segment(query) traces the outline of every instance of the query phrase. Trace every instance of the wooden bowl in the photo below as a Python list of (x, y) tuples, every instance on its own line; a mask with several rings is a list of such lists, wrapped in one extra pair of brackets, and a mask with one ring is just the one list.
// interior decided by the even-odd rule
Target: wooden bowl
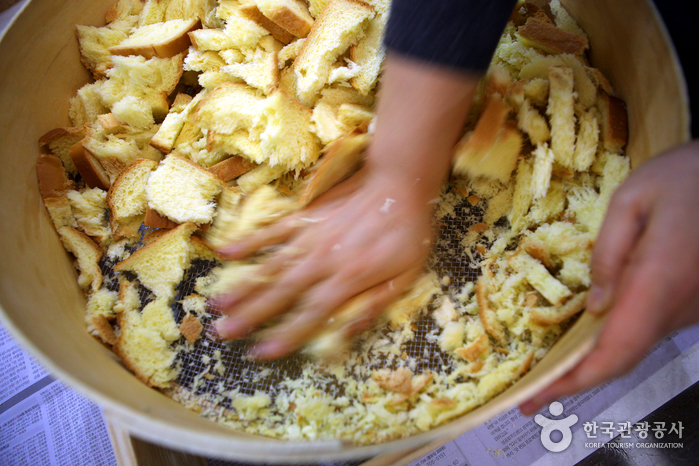
[[(118, 361), (114, 355), (84, 331), (84, 297), (76, 282), (76, 273), (53, 228), (39, 196), (35, 172), (39, 136), (53, 128), (68, 125), (68, 100), (90, 77), (79, 61), (75, 24), (103, 25), (105, 12), (113, 1), (77, 0), (35, 0), (29, 3), (6, 33), (0, 44), (0, 132), (0, 190), (0, 304), (3, 323), (27, 350), (63, 381), (107, 409), (135, 435), (153, 442), (199, 454), (253, 461), (296, 462), (367, 457), (393, 450), (403, 450), (454, 437), (526, 399), (572, 367), (590, 349), (602, 321), (586, 314), (565, 334), (544, 359), (510, 389), (478, 409), (432, 431), (384, 444), (360, 447), (338, 441), (289, 442), (238, 433), (207, 420), (138, 381)], [(591, 38), (592, 63), (603, 71), (629, 106), (630, 139), (627, 151), (635, 165), (668, 148), (688, 140), (689, 121), (685, 88), (673, 49), (651, 3), (641, 0), (598, 0), (594, 2), (568, 1), (563, 2)]]

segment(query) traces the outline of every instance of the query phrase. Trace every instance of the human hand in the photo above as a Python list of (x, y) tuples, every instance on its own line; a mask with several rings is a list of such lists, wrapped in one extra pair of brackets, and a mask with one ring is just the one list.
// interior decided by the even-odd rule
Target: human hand
[(260, 359), (275, 359), (292, 353), (316, 335), (343, 304), (364, 291), (371, 290), (366, 312), (350, 325), (349, 337), (367, 328), (378, 314), (410, 285), (419, 274), (430, 251), (432, 234), (430, 201), (438, 192), (415, 188), (419, 180), (406, 180), (397, 173), (364, 170), (325, 194), (307, 208), (248, 238), (227, 247), (220, 251), (227, 260), (242, 260), (264, 248), (283, 244), (264, 264), (258, 274), (217, 299), (216, 303), (225, 316), (215, 323), (217, 332), (222, 339), (234, 339), (244, 336), (268, 321), (282, 317), (275, 326), (266, 331), (251, 353)]
[(620, 376), (633, 368), (655, 342), (674, 330), (699, 322), (699, 198), (699, 142), (695, 141), (651, 160), (640, 167), (621, 185), (612, 198), (593, 253), (592, 262), (592, 285), (588, 302), (588, 312), (609, 314), (593, 350), (567, 374), (520, 407), (523, 414), (531, 415), (555, 399), (593, 387), (609, 379)]

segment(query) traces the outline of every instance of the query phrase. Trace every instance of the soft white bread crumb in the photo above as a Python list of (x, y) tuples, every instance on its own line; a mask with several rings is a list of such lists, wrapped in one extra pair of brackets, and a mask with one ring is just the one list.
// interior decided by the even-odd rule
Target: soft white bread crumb
[(435, 296), (440, 296), (442, 292), (437, 276), (434, 272), (431, 272), (422, 274), (401, 298), (394, 302), (386, 309), (385, 314), (389, 324), (393, 328), (399, 328), (413, 321), (418, 312), (425, 309)]
[(326, 83), (330, 74), (332, 66), (340, 55), (363, 36), (367, 21), (373, 17), (374, 12), (371, 6), (358, 0), (331, 0), (316, 21), (301, 50), (293, 65), (293, 69), (297, 80), (298, 97), (301, 102), (307, 105), (312, 105), (316, 95)]
[(163, 339), (168, 342), (172, 342), (176, 340), (180, 337), (180, 332), (174, 318), (173, 312), (169, 304), (171, 302), (166, 298), (157, 298), (146, 305), (142, 310), (141, 317), (143, 326), (160, 334)]
[(192, 222), (199, 225), (211, 222), (215, 211), (215, 197), (221, 192), (222, 182), (213, 174), (187, 159), (171, 154), (160, 165), (150, 176), (146, 186), (146, 195), (149, 207), (178, 223)]
[(309, 0), (309, 10), (311, 14), (316, 19), (320, 14), (326, 7), (329, 0)]
[(189, 35), (193, 46), (198, 50), (223, 50), (233, 48), (255, 47), (263, 36), (270, 34), (267, 30), (243, 15), (235, 9), (227, 19), (224, 29), (201, 29), (190, 32)]
[(371, 121), (375, 115), (373, 111), (367, 107), (362, 105), (349, 103), (342, 103), (337, 112), (337, 116), (338, 120), (347, 125), (352, 126), (358, 126)]
[(148, 58), (158, 57), (163, 58), (170, 58), (187, 50), (191, 43), (188, 33), (201, 27), (201, 22), (197, 19), (184, 20), (180, 19), (175, 19), (170, 21), (143, 26), (136, 29), (127, 38), (117, 45), (109, 46), (109, 52), (113, 55), (138, 55)]
[(533, 192), (531, 188), (532, 176), (532, 164), (523, 159), (518, 164), (512, 207), (508, 219), (514, 232), (519, 232), (524, 225), (525, 217), (530, 208), (533, 197)]
[(550, 139), (550, 133), (548, 125), (544, 117), (539, 113), (537, 109), (532, 106), (529, 100), (525, 98), (517, 114), (518, 126), (520, 129), (528, 135), (533, 145), (541, 145)]
[(111, 23), (115, 21), (123, 20), (128, 17), (132, 17), (139, 14), (142, 11), (144, 0), (117, 0), (109, 9), (105, 15), (105, 20), (107, 23)]
[(267, 184), (277, 179), (287, 172), (287, 168), (281, 165), (273, 166), (266, 164), (261, 164), (249, 172), (241, 176), (237, 180), (237, 184), (241, 191), (245, 193), (251, 192), (259, 187)]
[(295, 36), (265, 16), (259, 9), (255, 3), (251, 2), (240, 6), (239, 11), (242, 15), (256, 23), (267, 30), (274, 38), (284, 44), (288, 44), (294, 40)]
[(148, 102), (138, 97), (127, 95), (112, 106), (112, 113), (118, 121), (123, 122), (136, 129), (147, 129), (155, 124), (152, 110)]
[(113, 135), (108, 135), (105, 139), (87, 138), (81, 143), (84, 149), (95, 158), (108, 174), (111, 183), (119, 174), (123, 169), (139, 157), (141, 153), (137, 143), (133, 140), (129, 141), (118, 138)]
[(177, 19), (187, 20), (198, 19), (207, 27), (213, 27), (217, 26), (214, 15), (217, 4), (217, 0), (168, 0), (164, 17), (164, 21), (169, 21)]
[(221, 71), (244, 80), (248, 85), (261, 90), (268, 95), (272, 93), (279, 83), (279, 77), (278, 58), (276, 52), (264, 52), (258, 49), (250, 61), (243, 63), (236, 63), (222, 67)]
[(208, 93), (198, 106), (193, 116), (194, 122), (202, 128), (222, 134), (230, 135), (242, 129), (250, 128), (260, 112), (260, 103), (264, 100), (254, 89), (243, 83), (224, 83)]
[(125, 168), (119, 175), (112, 184), (107, 194), (106, 202), (109, 207), (112, 227), (115, 236), (133, 236), (137, 234), (145, 213), (147, 203), (145, 189), (148, 178), (158, 165), (154, 160), (138, 159)]
[(146, 1), (139, 15), (138, 25), (141, 26), (157, 23), (165, 22), (165, 14), (169, 1), (153, 0), (146, 0)]
[(260, 111), (253, 130), (255, 136), (259, 137), (261, 148), (267, 160), (254, 160), (259, 163), (265, 161), (271, 166), (281, 165), (290, 169), (306, 167), (317, 160), (320, 154), (320, 145), (310, 129), (312, 111), (281, 90), (277, 90), (261, 104)]
[(190, 116), (193, 110), (204, 97), (204, 93), (200, 92), (194, 99), (188, 95), (181, 93), (177, 95), (168, 114), (156, 133), (151, 139), (149, 145), (165, 153), (171, 152), (175, 146), (179, 136)]
[(99, 266), (99, 262), (102, 256), (102, 250), (86, 235), (82, 232), (67, 226), (59, 229), (59, 234), (62, 242), (66, 250), (75, 256), (77, 260), (77, 267), (80, 273), (78, 279), (78, 284), (85, 290), (97, 291), (101, 286), (103, 277)]
[(184, 223), (153, 242), (135, 252), (126, 260), (118, 263), (114, 268), (115, 271), (130, 271), (136, 274), (141, 283), (158, 297), (172, 299), (175, 295), (175, 287), (182, 279), (186, 269), (189, 265), (191, 252), (190, 237), (197, 227), (194, 223)]
[(560, 0), (551, 0), (549, 3), (549, 7), (554, 17), (554, 21), (557, 27), (569, 32), (574, 33), (587, 38), (586, 33), (582, 30), (574, 19), (570, 15), (565, 8), (561, 5)]
[(266, 160), (267, 158), (260, 145), (259, 137), (255, 137), (247, 130), (240, 130), (231, 135), (225, 135), (212, 132), (209, 132), (207, 136), (207, 146), (212, 150), (208, 154), (200, 153), (193, 157), (196, 162), (205, 167), (210, 167), (226, 158), (230, 154), (237, 154), (255, 163)]
[(306, 3), (300, 0), (252, 0), (263, 15), (283, 29), (294, 36), (303, 38), (309, 34), (314, 21), (308, 10)]
[(283, 47), (282, 50), (278, 53), (279, 67), (284, 68), (287, 62), (295, 59), (303, 46), (305, 39), (298, 39)]
[(389, 15), (390, 4), (390, 0), (370, 0), (368, 3), (374, 8), (376, 15), (370, 22), (367, 28), (366, 35), (354, 46), (350, 50), (350, 59), (359, 66), (359, 71), (350, 81), (351, 85), (363, 94), (369, 93), (373, 88), (377, 81), (385, 55), (383, 48), (383, 40)]
[[(199, 51), (190, 46), (190, 48), (187, 55), (184, 60), (184, 71), (191, 71), (201, 72), (212, 71), (218, 71), (223, 66), (225, 66), (226, 62), (219, 52), (213, 51)], [(243, 58), (241, 53), (240, 60)]]
[(58, 231), (64, 226), (77, 228), (77, 223), (73, 215), (70, 203), (66, 194), (60, 196), (44, 198), (44, 204), (48, 212), (55, 229)]
[(322, 100), (317, 103), (313, 109), (311, 119), (311, 130), (318, 138), (322, 144), (326, 145), (339, 138), (350, 131), (350, 126), (342, 122), (338, 119), (334, 108)]
[(564, 285), (549, 273), (541, 262), (533, 258), (523, 250), (514, 254), (508, 258), (508, 263), (516, 272), (523, 273), (528, 282), (543, 296), (553, 305), (559, 305), (572, 295), (572, 292)]
[(551, 182), (546, 195), (535, 200), (525, 218), (525, 224), (528, 226), (542, 224), (551, 219), (559, 215), (565, 209), (566, 194), (560, 182), (552, 181)]
[(107, 70), (113, 66), (111, 58), (111, 54), (108, 49), (117, 45), (127, 38), (128, 34), (124, 31), (116, 30), (108, 26), (99, 28), (95, 27), (78, 25), (76, 29), (79, 45), (81, 57), (81, 61), (86, 68), (93, 73), (93, 76), (98, 79), (105, 76)]
[(550, 184), (554, 158), (555, 157), (553, 152), (545, 142), (543, 145), (538, 145), (533, 152), (534, 157), (534, 161), (531, 184), (532, 195), (532, 199), (537, 199), (546, 196)]
[(115, 319), (115, 314), (114, 307), (118, 298), (118, 294), (105, 288), (100, 288), (99, 290), (91, 294), (87, 302), (85, 319), (87, 327), (87, 331), (91, 334), (98, 337), (107, 344), (112, 345), (116, 343), (116, 337), (109, 321)]
[(549, 103), (546, 111), (551, 125), (551, 149), (554, 153), (556, 162), (566, 168), (573, 168), (574, 162), (575, 128), (574, 97), (573, 91), (574, 87), (572, 68), (564, 67), (552, 67), (549, 71), (550, 90), (549, 95)]
[(444, 327), (439, 337), (439, 343), (440, 349), (444, 352), (451, 352), (462, 346), (466, 335), (465, 332), (465, 327), (463, 323), (459, 322), (447, 322)]
[(107, 245), (111, 240), (111, 233), (107, 221), (107, 207), (106, 200), (107, 192), (98, 188), (86, 189), (81, 192), (75, 191), (70, 191), (67, 195), (74, 216), (78, 226), (85, 234), (98, 240), (101, 245)]
[[(525, 86), (525, 90), (533, 91), (532, 86), (540, 86), (543, 92), (543, 87), (537, 79), (549, 80), (549, 70), (554, 67), (568, 67), (572, 69), (574, 78), (574, 87), (577, 97), (577, 101), (584, 109), (588, 109), (597, 102), (597, 87), (591, 79), (584, 64), (577, 57), (567, 54), (559, 55), (545, 55), (533, 60), (525, 65), (519, 75), (520, 79), (531, 80), (529, 86)], [(529, 96), (533, 102), (536, 102), (534, 98)], [(536, 105), (541, 105), (538, 101)]]
[(68, 173), (77, 174), (77, 170), (70, 156), (70, 150), (73, 145), (82, 140), (91, 133), (88, 126), (81, 126), (79, 127), (57, 128), (50, 131), (43, 135), (39, 140), (39, 145), (43, 147), (48, 147), (50, 152), (59, 158)]
[(70, 99), (69, 115), (73, 126), (76, 127), (93, 123), (99, 115), (109, 112), (108, 108), (104, 105), (101, 94), (102, 86), (107, 81), (101, 80), (93, 83), (87, 84), (80, 88), (77, 92), (76, 96)]
[(576, 171), (587, 171), (595, 160), (599, 141), (599, 126), (595, 109), (591, 109), (581, 115), (579, 121), (579, 128), (575, 146), (574, 161), (574, 167)]

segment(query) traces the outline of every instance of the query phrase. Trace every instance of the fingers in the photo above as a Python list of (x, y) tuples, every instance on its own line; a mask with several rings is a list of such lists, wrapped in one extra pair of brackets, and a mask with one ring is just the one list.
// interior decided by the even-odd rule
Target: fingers
[[(292, 312), (277, 326), (265, 332), (261, 342), (253, 350), (255, 357), (262, 360), (274, 359), (286, 356), (297, 350), (323, 330), (337, 331), (339, 338), (349, 339), (369, 326), (379, 314), (413, 282), (420, 272), (421, 267), (415, 267), (392, 279), (384, 281), (356, 296), (356, 288), (348, 287), (339, 290), (334, 279), (329, 280), (318, 286), (301, 305), (298, 310)], [(328, 320), (331, 316), (335, 321), (328, 326)]]
[(282, 220), (248, 237), (234, 243), (229, 244), (218, 250), (224, 260), (243, 260), (255, 254), (263, 248), (277, 245), (288, 241), (300, 225), (296, 220), (296, 214)]
[(280, 275), (274, 286), (266, 287), (263, 292), (249, 294), (224, 310), (227, 315), (215, 322), (215, 328), (219, 336), (223, 339), (233, 339), (241, 337), (249, 333), (262, 324), (287, 310), (297, 300), (301, 293), (315, 284), (325, 276), (326, 272), (321, 262), (312, 258), (306, 258), (303, 263), (285, 270)]
[(598, 313), (607, 310), (612, 304), (619, 277), (634, 247), (643, 231), (645, 219), (645, 214), (636, 191), (632, 188), (620, 192), (612, 198), (604, 221), (599, 234), (591, 260), (592, 272), (592, 283), (588, 300), (587, 308), (589, 312)]

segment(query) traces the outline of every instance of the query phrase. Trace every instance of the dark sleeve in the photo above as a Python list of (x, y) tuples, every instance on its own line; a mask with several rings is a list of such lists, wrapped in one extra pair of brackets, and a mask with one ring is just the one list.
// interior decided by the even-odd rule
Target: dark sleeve
[(408, 56), (435, 63), (468, 70), (482, 71), (487, 69), (497, 44), (517, 0), (393, 0), (385, 40), (386, 49)]

